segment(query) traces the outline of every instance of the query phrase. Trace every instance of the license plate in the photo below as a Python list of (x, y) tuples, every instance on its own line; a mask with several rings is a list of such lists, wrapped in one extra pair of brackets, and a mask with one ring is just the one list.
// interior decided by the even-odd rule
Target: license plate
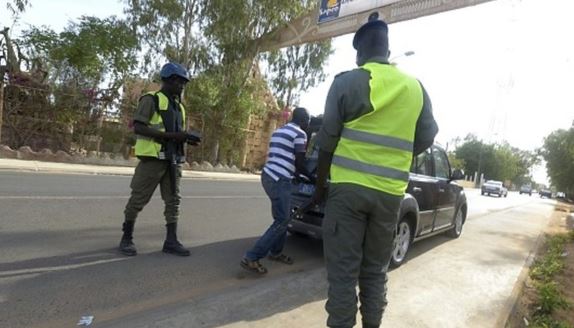
[(301, 183), (300, 185), (299, 183), (299, 193), (307, 195), (311, 195), (314, 193), (315, 189), (314, 185), (309, 184), (305, 184)]

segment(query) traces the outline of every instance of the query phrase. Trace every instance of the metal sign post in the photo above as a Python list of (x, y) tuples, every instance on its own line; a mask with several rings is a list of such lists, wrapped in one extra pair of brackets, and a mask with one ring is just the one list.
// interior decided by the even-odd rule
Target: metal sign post
[(4, 82), (0, 80), (0, 144), (2, 144), (2, 133), (3, 117), (4, 99)]

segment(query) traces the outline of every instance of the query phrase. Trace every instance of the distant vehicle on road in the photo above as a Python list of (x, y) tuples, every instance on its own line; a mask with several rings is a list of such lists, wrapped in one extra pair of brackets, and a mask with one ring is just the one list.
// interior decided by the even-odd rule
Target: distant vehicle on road
[(541, 198), (552, 198), (552, 191), (549, 189), (545, 188), (540, 190), (539, 194)]
[(522, 185), (519, 191), (519, 194), (529, 194), (529, 196), (531, 196), (533, 191), (531, 185)]
[(481, 195), (488, 195), (495, 194), (499, 196), (497, 197), (507, 197), (508, 192), (501, 181), (491, 180), (490, 180), (483, 184), (483, 185), (481, 189)]
[(563, 192), (557, 192), (556, 194), (556, 198), (560, 199), (564, 199), (566, 198), (566, 194)]
[[(444, 233), (453, 238), (457, 238), (461, 235), (467, 212), (467, 202), (464, 190), (456, 181), (464, 179), (464, 173), (460, 170), (452, 170), (446, 153), (444, 149), (436, 145), (414, 158), (409, 181), (408, 188), (401, 204), (394, 249), (391, 260), (391, 266), (398, 267), (403, 263), (412, 243), (437, 234)], [(306, 235), (317, 238), (322, 238), (322, 222), (324, 214), (324, 207), (316, 207), (298, 215), (294, 215), (288, 226), (288, 231), (294, 234)], [(314, 191), (314, 186), (302, 181), (293, 191), (291, 200), (292, 214), (308, 203)], [(307, 162), (307, 169), (314, 173), (316, 166), (316, 159), (310, 158)]]

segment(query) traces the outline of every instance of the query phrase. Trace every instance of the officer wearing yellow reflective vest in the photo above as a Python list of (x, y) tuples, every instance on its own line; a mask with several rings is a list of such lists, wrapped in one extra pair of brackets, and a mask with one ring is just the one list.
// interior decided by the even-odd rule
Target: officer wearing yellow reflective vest
[[(357, 309), (356, 286), (358, 282), (363, 327), (379, 327), (386, 304), (386, 273), (390, 260), (400, 204), (406, 190), (413, 156), (431, 146), (438, 131), (432, 112), (430, 99), (419, 81), (405, 74), (389, 63), (388, 32), (387, 24), (379, 19), (364, 24), (355, 34), (353, 45), (357, 52), (357, 69), (336, 75), (328, 94), (322, 126), (316, 139), (320, 150), (318, 163), (316, 191), (311, 204), (321, 204), (326, 196), (325, 217), (323, 223), (324, 252), (329, 282), (328, 299), (326, 306), (329, 327), (354, 327)], [(330, 173), (330, 183), (327, 188), (327, 179)]]
[(148, 93), (141, 97), (134, 115), (134, 129), (137, 139), (134, 152), (140, 161), (137, 166), (130, 186), (132, 190), (131, 195), (124, 212), (123, 234), (118, 250), (125, 255), (132, 256), (136, 255), (137, 251), (133, 242), (134, 225), (138, 214), (149, 201), (158, 185), (160, 186), (161, 196), (165, 204), (164, 214), (166, 222), (166, 237), (163, 247), (163, 252), (169, 253), (181, 256), (189, 256), (190, 252), (177, 240), (177, 223), (179, 215), (180, 197), (179, 190), (181, 174), (181, 163), (185, 162), (184, 144), (187, 140), (185, 107), (180, 103), (180, 97), (184, 87), (189, 80), (187, 70), (177, 63), (168, 63), (163, 66), (160, 73), (162, 83), (160, 91)]

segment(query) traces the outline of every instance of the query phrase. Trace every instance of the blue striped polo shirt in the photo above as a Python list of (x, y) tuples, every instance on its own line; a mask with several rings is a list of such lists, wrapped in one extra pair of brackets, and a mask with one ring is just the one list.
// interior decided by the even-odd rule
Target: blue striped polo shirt
[(297, 124), (289, 123), (275, 130), (271, 137), (267, 161), (263, 169), (263, 171), (277, 181), (281, 178), (291, 179), (294, 177), (295, 169), (295, 153), (304, 153), (306, 150), (307, 135)]

